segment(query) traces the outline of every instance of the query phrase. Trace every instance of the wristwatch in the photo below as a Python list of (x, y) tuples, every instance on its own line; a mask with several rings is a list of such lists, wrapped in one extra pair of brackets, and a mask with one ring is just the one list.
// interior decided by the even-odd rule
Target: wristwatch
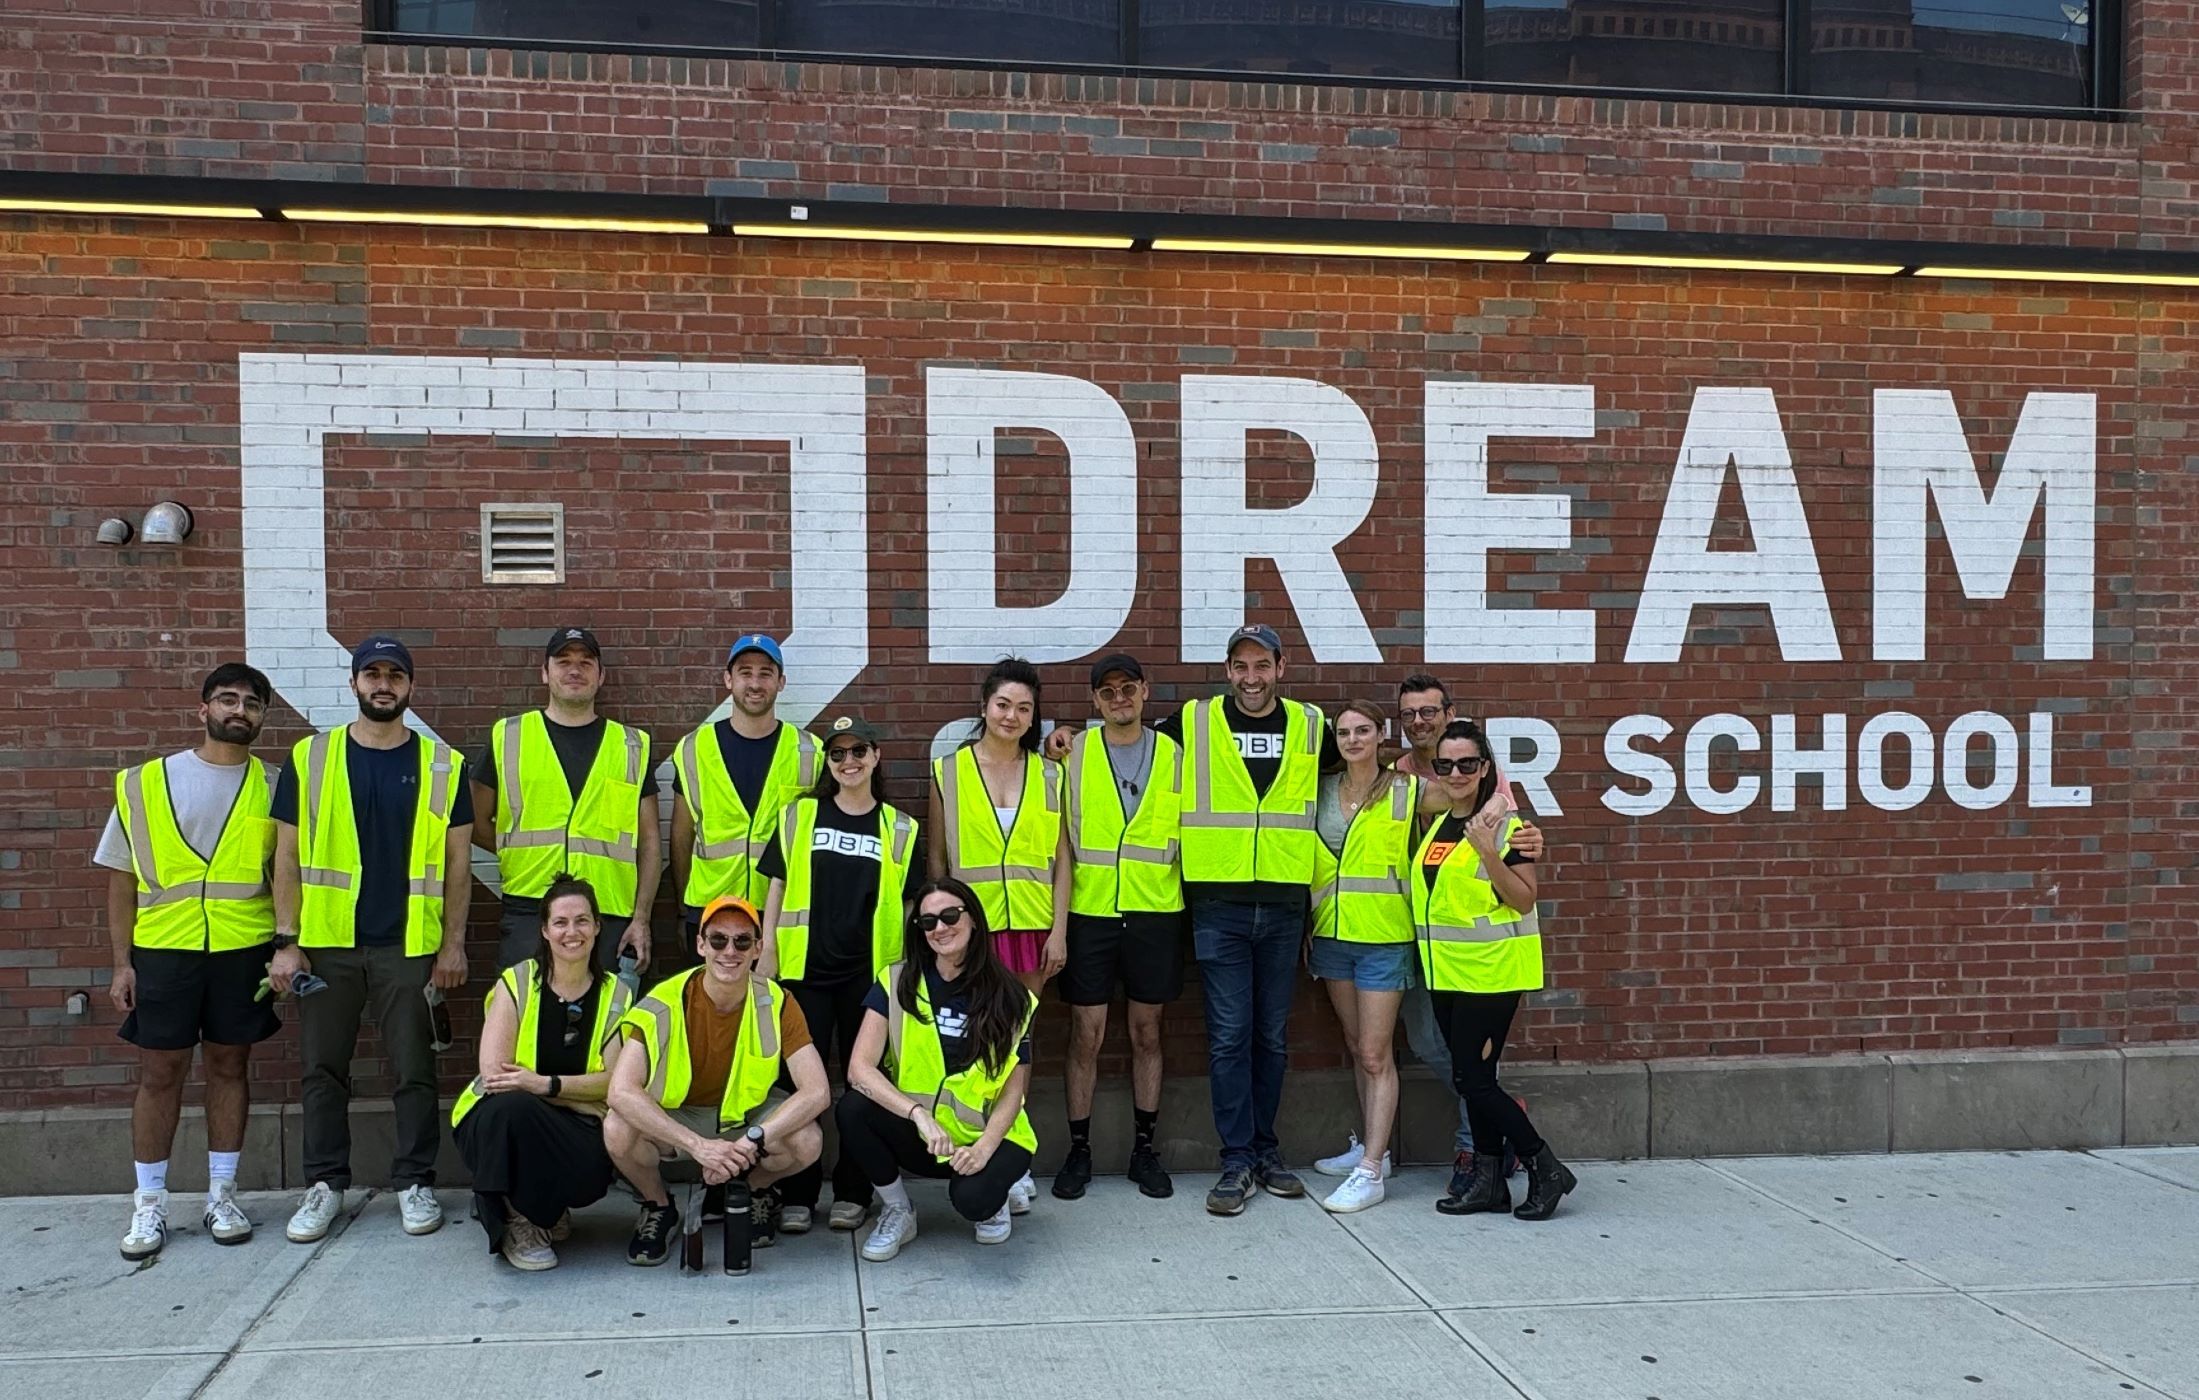
[(766, 1132), (763, 1125), (759, 1123), (748, 1127), (744, 1136), (755, 1148), (760, 1155), (764, 1152)]
[(273, 948), (277, 951), (297, 945), (299, 940), (296, 933), (277, 932), (272, 936), (271, 943)]

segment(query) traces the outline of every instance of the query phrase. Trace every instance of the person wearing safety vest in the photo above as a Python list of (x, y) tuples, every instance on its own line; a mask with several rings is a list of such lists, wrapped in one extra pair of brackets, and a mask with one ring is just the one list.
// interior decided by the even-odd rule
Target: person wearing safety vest
[(881, 1216), (860, 1252), (870, 1262), (890, 1261), (917, 1234), (917, 1219), (903, 1175), (949, 1180), (948, 1195), (955, 1212), (974, 1225), (978, 1244), (1002, 1244), (1010, 1237), (1014, 1187), (1025, 1179), (1038, 1144), (1024, 1108), (1030, 1073), (1029, 1029), (1038, 1001), (1000, 962), (982, 901), (971, 887), (952, 877), (927, 881), (918, 891), (905, 960), (885, 969), (866, 997), (864, 1018), (850, 1062), (849, 1088), (836, 1109), (842, 1152), (856, 1160), (882, 1199)]
[(559, 1262), (551, 1244), (569, 1234), (571, 1210), (601, 1200), (613, 1182), (613, 1167), (604, 1145), (601, 1122), (619, 1042), (614, 1029), (628, 1007), (627, 985), (594, 963), (599, 934), (596, 894), (587, 881), (560, 874), (537, 900), (536, 955), (503, 969), (488, 995), (478, 1047), (478, 1073), (458, 1098), (451, 1113), (452, 1132), (473, 1180), (474, 1213), (488, 1235), (490, 1250), (521, 1271), (547, 1270)]
[[(917, 822), (882, 800), (880, 735), (858, 715), (841, 714), (823, 726), (825, 773), (811, 792), (789, 805), (759, 866), (770, 882), (764, 921), (766, 974), (780, 980), (801, 1008), (814, 1044), (828, 1068), (845, 1066), (861, 1023), (863, 998), (882, 970), (902, 957), (909, 896), (918, 881)], [(870, 1183), (844, 1151), (833, 1166), (832, 1229), (850, 1231), (860, 1228), (874, 1199)], [(809, 1230), (825, 1176), (820, 1162), (781, 1183), (781, 1228), (791, 1235)]]
[(751, 1244), (759, 1249), (776, 1243), (776, 1202), (770, 1185), (817, 1162), (823, 1143), (817, 1120), (830, 1105), (830, 1084), (800, 1008), (760, 967), (763, 948), (761, 916), (736, 896), (718, 896), (703, 909), (695, 948), (701, 963), (660, 983), (625, 1015), (618, 1028), (625, 1041), (612, 1075), (603, 1142), (614, 1164), (642, 1199), (627, 1257), (631, 1264), (656, 1267), (668, 1257), (678, 1220), (659, 1163), (691, 1160), (710, 1187), (742, 1179), (752, 1190)]
[(761, 633), (737, 637), (728, 654), (723, 677), (731, 714), (687, 734), (673, 750), (673, 810), (671, 862), (690, 939), (698, 928), (701, 907), (726, 894), (760, 908), (768, 895), (768, 882), (755, 866), (771, 842), (784, 809), (818, 780), (818, 749), (815, 737), (776, 718), (775, 705), (785, 686), (784, 657), (775, 639)]
[(258, 994), (276, 926), (269, 877), (275, 842), (268, 771), (249, 749), (261, 730), (272, 693), (267, 677), (249, 665), (233, 662), (216, 667), (202, 682), (198, 717), (204, 736), (195, 747), (117, 773), (114, 806), (93, 858), (109, 872), (107, 908), (114, 963), (108, 995), (124, 1018), (119, 1035), (139, 1048), (137, 1085), (131, 1120), (136, 1186), (121, 1254), (127, 1260), (150, 1259), (166, 1244), (169, 1160), (194, 1049), (203, 1044), (209, 1183), (202, 1225), (219, 1244), (242, 1244), (253, 1227), (234, 1198), (247, 1121), (249, 1048), (280, 1029), (271, 1004)]
[(1070, 1147), (1050, 1189), (1058, 1199), (1083, 1197), (1093, 1172), (1090, 1126), (1099, 1055), (1104, 1042), (1110, 1003), (1119, 984), (1126, 996), (1132, 1067), (1133, 1142), (1127, 1174), (1146, 1197), (1167, 1198), (1174, 1188), (1154, 1146), (1163, 1075), (1161, 1025), (1164, 1006), (1180, 997), (1183, 980), (1182, 933), (1185, 913), (1178, 845), (1182, 768), (1180, 746), (1143, 724), (1144, 707), (1149, 693), (1141, 663), (1133, 656), (1116, 652), (1093, 665), (1089, 682), (1103, 724), (1075, 735), (1065, 764), (1072, 877), (1066, 965), (1060, 989), (1073, 1014), (1065, 1077)]
[(597, 965), (608, 970), (628, 951), (646, 968), (652, 950), (648, 916), (661, 875), (661, 834), (649, 735), (601, 716), (595, 706), (605, 675), (600, 643), (589, 629), (564, 626), (549, 634), (540, 675), (548, 691), (545, 708), (498, 720), (473, 768), (474, 845), (497, 854), (501, 901), (498, 967), (512, 966), (534, 957), (540, 938), (539, 908), (544, 892), (561, 873), (587, 880), (602, 908)]
[(310, 1186), (286, 1229), (287, 1238), (304, 1244), (324, 1237), (340, 1211), (351, 1180), (349, 1112), (354, 1054), (363, 1017), (370, 1007), (394, 1081), (395, 1145), (391, 1173), (406, 1234), (428, 1235), (444, 1222), (432, 1185), (441, 1129), (431, 1017), (443, 991), (463, 985), (468, 971), (464, 937), (471, 892), (470, 849), (472, 810), (461, 758), (449, 745), (410, 730), (403, 721), (414, 692), (413, 658), (403, 642), (382, 634), (363, 641), (352, 655), (350, 684), (361, 714), (351, 724), (297, 741), (271, 801), (278, 837), (273, 875), (277, 950), (268, 968), (273, 991), (288, 995), (298, 974), (311, 971), (322, 984), (298, 998), (302, 1056), (303, 1172)]
[(1578, 1182), (1536, 1131), (1524, 1108), (1500, 1087), (1497, 1069), (1522, 995), (1544, 985), (1535, 864), (1510, 842), (1518, 818), (1487, 808), (1497, 782), (1486, 735), (1470, 721), (1458, 720), (1445, 727), (1430, 767), (1448, 808), (1421, 840), (1409, 881), (1418, 958), (1453, 1065), (1453, 1084), (1471, 1114), (1476, 1151), (1466, 1191), (1437, 1201), (1439, 1212), (1461, 1215), (1510, 1209), (1512, 1200), (1495, 1145), (1506, 1142), (1528, 1168), (1528, 1196), (1512, 1214), (1526, 1220), (1546, 1220)]

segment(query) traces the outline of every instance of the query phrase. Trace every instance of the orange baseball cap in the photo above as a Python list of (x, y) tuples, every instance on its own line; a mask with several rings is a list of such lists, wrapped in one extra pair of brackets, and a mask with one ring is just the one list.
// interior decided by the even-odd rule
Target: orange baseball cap
[(703, 909), (697, 924), (698, 930), (707, 929), (714, 915), (727, 910), (736, 910), (744, 914), (760, 932), (762, 923), (760, 915), (753, 905), (738, 897), (727, 895), (714, 898)]

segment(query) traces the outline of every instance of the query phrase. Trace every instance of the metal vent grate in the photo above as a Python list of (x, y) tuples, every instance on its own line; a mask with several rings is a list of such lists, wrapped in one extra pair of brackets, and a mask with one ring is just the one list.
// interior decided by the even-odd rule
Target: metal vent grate
[(481, 557), (484, 584), (561, 584), (566, 574), (562, 503), (504, 503), (485, 503), (481, 507)]

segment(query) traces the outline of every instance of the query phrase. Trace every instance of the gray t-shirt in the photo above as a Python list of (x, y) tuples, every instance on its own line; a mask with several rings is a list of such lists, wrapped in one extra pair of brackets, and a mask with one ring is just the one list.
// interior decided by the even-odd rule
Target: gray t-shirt
[[(167, 786), (183, 840), (203, 857), (211, 857), (242, 786), (249, 765), (214, 765), (189, 750), (165, 758)], [(95, 865), (127, 873), (133, 870), (130, 847), (116, 811), (112, 810), (94, 856)]]
[(1107, 743), (1103, 735), (1099, 742), (1107, 757), (1117, 786), (1121, 804), (1126, 820), (1137, 812), (1150, 777), (1155, 750), (1155, 735), (1152, 729), (1140, 726), (1135, 742), (1121, 745)]

